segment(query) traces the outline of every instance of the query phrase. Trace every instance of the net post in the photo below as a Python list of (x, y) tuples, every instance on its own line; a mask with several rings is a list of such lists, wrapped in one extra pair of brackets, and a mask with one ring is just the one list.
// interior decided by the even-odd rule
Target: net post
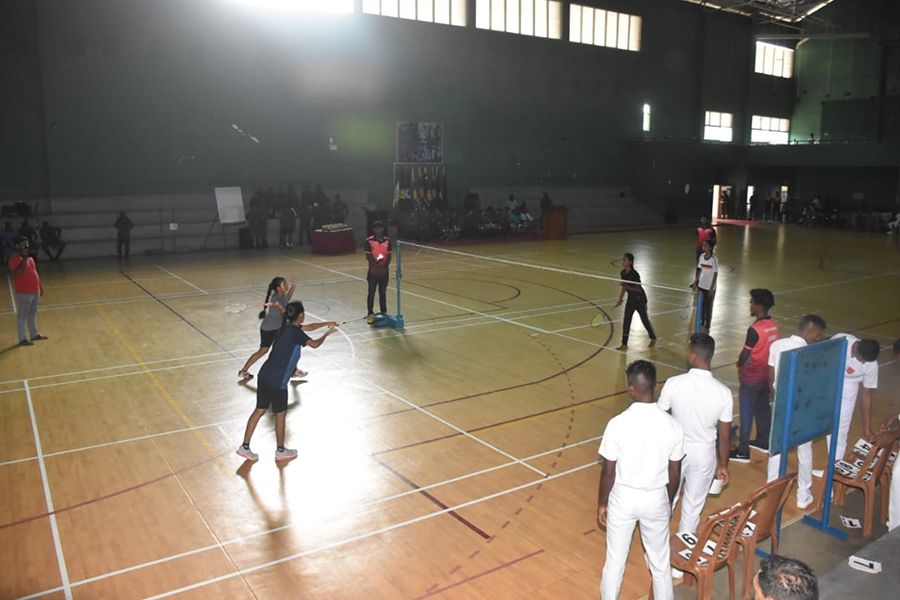
[(399, 230), (398, 230), (396, 254), (397, 254), (397, 258), (395, 276), (396, 280), (397, 302), (397, 313), (398, 317), (402, 316), (401, 305), (401, 282), (402, 278), (401, 255), (401, 242), (399, 238)]

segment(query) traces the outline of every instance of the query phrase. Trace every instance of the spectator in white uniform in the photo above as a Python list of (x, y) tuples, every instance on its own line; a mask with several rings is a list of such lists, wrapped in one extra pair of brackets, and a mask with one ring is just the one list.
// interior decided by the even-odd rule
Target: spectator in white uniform
[(675, 499), (675, 505), (681, 496), (681, 517), (678, 532), (696, 533), (704, 505), (714, 477), (720, 479), (724, 485), (729, 482), (728, 460), (730, 452), (733, 405), (732, 394), (726, 386), (713, 377), (709, 367), (715, 351), (715, 340), (707, 334), (697, 333), (691, 336), (687, 351), (687, 358), (691, 368), (687, 373), (670, 378), (663, 387), (658, 404), (662, 410), (668, 410), (681, 426), (684, 434), (685, 457), (682, 466), (680, 486)]
[[(803, 317), (799, 323), (797, 332), (788, 338), (781, 339), (772, 343), (769, 352), (768, 366), (769, 370), (769, 383), (771, 395), (774, 399), (781, 352), (804, 347), (819, 340), (826, 327), (825, 321), (817, 315), (810, 314)], [(797, 507), (802, 510), (808, 508), (813, 503), (813, 497), (811, 492), (812, 478), (812, 441), (801, 444), (797, 447), (799, 468), (798, 473)], [(768, 481), (773, 481), (779, 477), (782, 453), (768, 459)]]
[[(841, 411), (835, 460), (843, 459), (846, 450), (848, 433), (852, 420), (859, 391), (859, 383), (863, 385), (861, 400), (861, 407), (863, 423), (863, 437), (868, 440), (872, 440), (874, 436), (871, 423), (872, 411), (872, 401), (871, 390), (878, 387), (878, 365), (877, 361), (881, 345), (873, 339), (860, 339), (850, 334), (841, 333), (833, 335), (832, 339), (847, 338), (847, 349), (841, 405)], [(830, 448), (831, 437), (827, 436), (827, 440)]]
[(599, 451), (604, 463), (599, 485), (598, 518), (600, 524), (606, 526), (606, 558), (600, 588), (602, 600), (615, 600), (619, 596), (635, 525), (639, 522), (642, 541), (652, 577), (654, 596), (659, 600), (673, 600), (674, 591), (670, 568), (669, 526), (671, 507), (681, 475), (681, 464), (685, 454), (682, 428), (674, 418), (660, 409), (654, 400), (656, 369), (649, 361), (639, 360), (630, 364), (626, 370), (628, 391), (634, 402), (629, 408), (609, 421)]

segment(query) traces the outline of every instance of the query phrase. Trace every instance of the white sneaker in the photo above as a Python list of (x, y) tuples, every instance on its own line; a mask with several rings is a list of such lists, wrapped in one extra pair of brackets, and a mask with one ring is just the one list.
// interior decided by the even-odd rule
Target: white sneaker
[(798, 497), (796, 504), (797, 508), (801, 510), (804, 510), (808, 508), (812, 505), (814, 501), (814, 497), (809, 497), (808, 499), (802, 500)]
[(291, 377), (293, 379), (301, 379), (307, 376), (309, 372), (299, 369), (295, 369)]
[(275, 457), (275, 461), (281, 461), (288, 460), (298, 457), (298, 450), (294, 449), (285, 448), (281, 450), (276, 450)]
[(237, 449), (236, 454), (246, 459), (251, 461), (255, 461), (259, 459), (259, 456), (248, 448), (246, 448), (242, 445)]

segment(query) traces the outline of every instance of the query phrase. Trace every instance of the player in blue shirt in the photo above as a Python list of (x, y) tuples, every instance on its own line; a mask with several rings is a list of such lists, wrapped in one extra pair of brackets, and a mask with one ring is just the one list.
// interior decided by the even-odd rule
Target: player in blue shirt
[[(277, 447), (275, 455), (276, 461), (288, 460), (296, 457), (298, 453), (296, 449), (284, 448), (285, 425), (288, 395), (287, 388), (303, 346), (318, 348), (327, 337), (336, 331), (337, 324), (332, 321), (303, 325), (305, 317), (303, 304), (297, 300), (287, 304), (282, 325), (268, 358), (258, 373), (257, 406), (248, 420), (243, 443), (237, 450), (237, 454), (248, 460), (255, 461), (260, 457), (250, 450), (250, 441), (259, 421), (271, 405), (276, 418), (276, 437)], [(329, 328), (321, 338), (311, 339), (305, 332), (323, 328)]]

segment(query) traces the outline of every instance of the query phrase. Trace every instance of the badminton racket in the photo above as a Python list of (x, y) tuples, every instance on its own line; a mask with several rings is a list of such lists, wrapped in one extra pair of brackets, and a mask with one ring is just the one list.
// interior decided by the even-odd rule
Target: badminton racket
[(591, 325), (593, 328), (597, 328), (607, 322), (606, 315), (602, 313), (598, 313), (598, 314), (594, 316), (591, 322)]
[(363, 320), (368, 318), (368, 316), (365, 316), (361, 317), (345, 321), (339, 324), (342, 325), (346, 325), (346, 324), (355, 322)]
[(236, 304), (231, 304), (225, 307), (225, 312), (231, 314), (239, 313), (249, 308), (256, 308), (267, 307), (275, 305), (275, 303), (264, 303), (266, 304), (248, 306), (248, 305), (241, 303)]
[(691, 315), (693, 311), (694, 299), (694, 293), (688, 299), (687, 303), (681, 310), (680, 314), (680, 318), (684, 320), (688, 319)]

